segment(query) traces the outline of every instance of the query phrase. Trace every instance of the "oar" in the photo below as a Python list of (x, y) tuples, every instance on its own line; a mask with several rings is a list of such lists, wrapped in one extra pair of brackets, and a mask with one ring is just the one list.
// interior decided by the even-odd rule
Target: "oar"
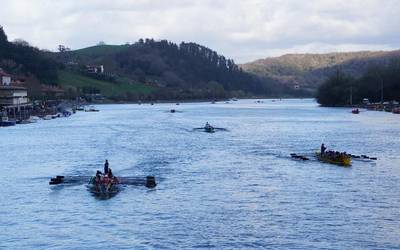
[(308, 160), (310, 159), (304, 156), (295, 154), (296, 153), (291, 153), (290, 155), (292, 158), (304, 160)]
[(215, 127), (213, 128), (217, 130), (228, 131), (228, 129), (224, 128), (219, 128)]
[(371, 157), (366, 155), (362, 155), (358, 156), (359, 155), (354, 155), (350, 154), (351, 157), (359, 159), (361, 158), (364, 159), (377, 160), (377, 157)]

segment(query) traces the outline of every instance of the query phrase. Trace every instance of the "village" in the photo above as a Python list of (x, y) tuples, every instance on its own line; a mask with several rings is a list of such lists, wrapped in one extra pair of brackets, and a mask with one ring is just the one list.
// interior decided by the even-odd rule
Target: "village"
[[(78, 98), (72, 101), (64, 99), (64, 90), (56, 86), (44, 85), (45, 84), (40, 85), (40, 91), (45, 94), (43, 100), (30, 100), (25, 77), (9, 74), (0, 68), (0, 127), (11, 126), (18, 124), (23, 124), (34, 123), (41, 119), (45, 120), (49, 120), (62, 117), (67, 117), (73, 114), (77, 111), (96, 112), (96, 108), (90, 107), (84, 108), (84, 106), (88, 104), (85, 98)], [(89, 100), (94, 97), (88, 97)]]

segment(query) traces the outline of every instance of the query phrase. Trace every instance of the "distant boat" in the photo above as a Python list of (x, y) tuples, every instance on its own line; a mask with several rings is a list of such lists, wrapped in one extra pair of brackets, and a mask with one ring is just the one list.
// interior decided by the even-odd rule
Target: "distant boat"
[(64, 110), (62, 113), (62, 114), (64, 117), (68, 117), (72, 115), (72, 112), (67, 110)]
[(400, 107), (396, 108), (394, 108), (392, 109), (392, 113), (396, 114), (400, 114)]
[(30, 116), (28, 120), (30, 123), (35, 123), (40, 120), (40, 118), (36, 116)]
[(87, 109), (85, 109), (85, 112), (99, 112), (99, 110), (94, 108), (95, 107), (90, 107)]
[(355, 114), (359, 114), (359, 112), (360, 112), (358, 108), (354, 108), (356, 109), (352, 109), (352, 113)]
[(21, 124), (25, 124), (36, 123), (39, 119), (40, 121), (40, 118), (36, 116), (30, 116), (29, 118), (25, 120), (21, 120), (20, 123)]
[(49, 120), (53, 119), (53, 116), (51, 115), (47, 115), (43, 117), (43, 120)]
[(0, 118), (0, 126), (3, 127), (12, 126), (16, 125), (16, 121), (13, 120), (9, 120), (7, 116), (4, 116)]
[(64, 116), (63, 115), (62, 113), (56, 113), (56, 114), (52, 116), (52, 119), (60, 118)]

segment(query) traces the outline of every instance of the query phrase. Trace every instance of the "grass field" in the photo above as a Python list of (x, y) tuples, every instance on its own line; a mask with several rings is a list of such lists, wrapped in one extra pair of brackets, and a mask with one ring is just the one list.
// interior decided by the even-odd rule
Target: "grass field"
[(117, 83), (98, 80), (78, 74), (73, 72), (65, 71), (59, 71), (59, 85), (65, 89), (72, 88), (76, 89), (86, 87), (91, 87), (99, 89), (102, 94), (107, 97), (118, 96), (124, 95), (129, 92), (132, 93), (140, 93), (147, 94), (153, 91), (153, 88), (149, 86), (141, 84), (133, 84), (126, 82), (117, 82)]

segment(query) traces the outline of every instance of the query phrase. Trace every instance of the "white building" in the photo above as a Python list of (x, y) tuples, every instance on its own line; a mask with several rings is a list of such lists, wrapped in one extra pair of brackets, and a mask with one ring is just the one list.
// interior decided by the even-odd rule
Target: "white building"
[(0, 86), (0, 106), (4, 106), (25, 105), (29, 103), (29, 97), (28, 99), (27, 89), (23, 87), (11, 86), (6, 86), (2, 85), (4, 86)]
[(93, 73), (100, 74), (104, 73), (104, 66), (102, 65), (88, 65), (86, 66), (87, 68), (87, 72), (89, 73)]
[(0, 70), (0, 74), (1, 84), (3, 86), (10, 86), (11, 84), (11, 76), (1, 71)]

